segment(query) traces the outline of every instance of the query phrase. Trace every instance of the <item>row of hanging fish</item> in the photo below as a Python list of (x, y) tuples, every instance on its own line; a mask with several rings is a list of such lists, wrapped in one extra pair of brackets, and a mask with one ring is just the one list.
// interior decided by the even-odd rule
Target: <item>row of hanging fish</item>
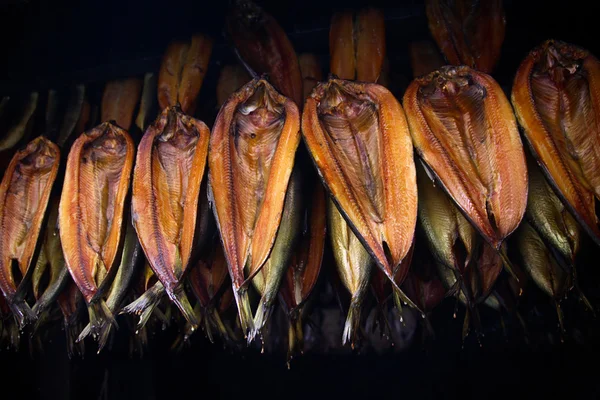
[[(3, 335), (15, 344), (26, 325), (40, 335), (60, 309), (71, 353), (82, 347), (84, 338), (91, 334), (101, 350), (123, 319), (119, 314), (134, 314), (135, 346), (144, 347), (150, 332), (182, 315), (180, 346), (200, 327), (212, 341), (215, 335), (230, 343), (270, 338), (269, 323), (281, 309), (288, 318), (288, 355), (302, 351), (306, 325), (317, 301), (311, 292), (344, 288), (350, 298), (341, 342), (360, 343), (364, 299), (372, 293), (381, 330), (403, 321), (405, 306), (416, 309), (430, 332), (429, 314), (445, 297), (454, 296), (467, 308), (462, 335), (482, 330), (478, 307), (482, 304), (514, 314), (528, 277), (556, 302), (560, 323), (564, 319), (558, 303), (572, 287), (591, 310), (592, 306), (578, 289), (575, 264), (583, 232), (600, 244), (595, 202), (600, 193), (598, 81), (600, 62), (587, 51), (553, 39), (532, 50), (518, 69), (510, 101), (490, 73), (498, 61), (506, 24), (501, 1), (475, 2), (426, 1), (430, 29), (449, 66), (430, 42), (414, 42), (409, 50), (414, 78), (400, 99), (387, 89), (385, 22), (382, 11), (371, 9), (334, 14), (329, 35), (330, 75), (325, 80), (319, 58), (308, 53), (297, 56), (291, 42), (273, 17), (248, 0), (239, 0), (227, 17), (226, 28), (243, 66), (223, 66), (215, 93), (220, 109), (212, 128), (195, 118), (198, 98), (212, 53), (213, 40), (201, 34), (168, 45), (158, 74), (107, 83), (99, 110), (93, 111), (82, 84), (73, 89), (60, 124), (56, 92), (48, 92), (44, 121), (51, 135), (37, 137), (15, 152), (5, 170), (0, 188), (0, 309)], [(7, 150), (26, 139), (40, 101), (34, 92), (0, 140), (0, 149)], [(323, 277), (327, 257), (335, 267), (334, 279)], [(2, 98), (0, 117), (7, 116), (13, 99)], [(156, 102), (161, 113), (152, 122)], [(530, 151), (523, 147), (519, 127)], [(392, 303), (398, 314), (388, 313)]]

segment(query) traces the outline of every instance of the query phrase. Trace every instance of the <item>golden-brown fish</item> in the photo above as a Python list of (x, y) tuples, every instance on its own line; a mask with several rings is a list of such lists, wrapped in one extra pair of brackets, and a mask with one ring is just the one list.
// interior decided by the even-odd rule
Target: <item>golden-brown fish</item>
[(502, 4), (502, 0), (426, 0), (426, 12), (431, 33), (450, 64), (457, 65), (465, 65), (486, 73), (491, 73), (499, 58), (505, 34), (506, 21)]
[(36, 300), (33, 311), (40, 322), (40, 316), (46, 312), (55, 302), (59, 294), (65, 287), (69, 279), (69, 272), (66, 266), (61, 246), (58, 225), (58, 220), (59, 196), (52, 196), (49, 206), (48, 218), (45, 229), (43, 233), (43, 240), (34, 271), (32, 277), (32, 283), (33, 293)]
[(299, 110), (293, 101), (278, 93), (273, 86), (263, 79), (254, 79), (231, 96), (221, 109), (217, 117), (210, 141), (209, 172), (213, 206), (231, 276), (242, 327), (245, 333), (253, 329), (251, 310), (247, 295), (247, 280), (254, 276), (245, 277), (244, 268), (257, 274), (270, 255), (282, 217), (285, 197), (300, 137)]
[(213, 45), (212, 39), (204, 35), (198, 34), (193, 36), (189, 42), (174, 42), (170, 43), (163, 57), (158, 78), (158, 100), (161, 110), (171, 106), (180, 105), (183, 112), (192, 116), (196, 107), (196, 100), (207, 71)]
[(151, 116), (154, 112), (156, 102), (157, 84), (157, 78), (155, 74), (151, 72), (149, 72), (144, 75), (144, 81), (142, 90), (139, 110), (135, 122), (136, 126), (144, 133), (151, 120)]
[(61, 310), (63, 317), (63, 327), (66, 336), (67, 352), (69, 359), (75, 354), (83, 356), (85, 352), (85, 345), (84, 341), (80, 341), (76, 342), (76, 339), (83, 326), (80, 316), (80, 312), (84, 307), (85, 303), (82, 295), (74, 281), (69, 277), (65, 288), (57, 298), (57, 302)]
[(304, 225), (300, 241), (294, 252), (280, 291), (281, 298), (285, 304), (289, 320), (288, 341), (288, 360), (298, 351), (302, 351), (303, 341), (303, 324), (302, 317), (304, 305), (312, 292), (318, 279), (324, 253), (326, 233), (326, 199), (322, 183), (315, 180), (310, 198), (303, 215)]
[(298, 57), (303, 83), (303, 100), (306, 100), (314, 88), (323, 78), (323, 74), (321, 64), (317, 56), (309, 53), (302, 53)]
[[(128, 221), (124, 237), (122, 250), (119, 256), (119, 265), (114, 267), (118, 269), (117, 270), (113, 281), (106, 294), (106, 305), (114, 316), (119, 312), (128, 290), (130, 289), (130, 285), (138, 264), (143, 257), (142, 250), (133, 227)], [(100, 328), (101, 334), (98, 339), (98, 354), (103, 349), (107, 342), (111, 331), (111, 321), (104, 321), (105, 328)], [(88, 324), (80, 333), (77, 341), (80, 342), (91, 333), (91, 324)]]
[(329, 36), (330, 54), (330, 69), (338, 78), (368, 82), (377, 82), (383, 66), (386, 51), (385, 30), (385, 25), (383, 12), (377, 9), (368, 8), (362, 10), (355, 15), (351, 12), (342, 12), (334, 14), (332, 18)]
[(482, 235), (495, 249), (499, 250), (505, 238), (516, 229), (523, 216), (527, 200), (527, 169), (522, 145), (510, 104), (498, 84), (489, 75), (464, 67), (443, 67), (424, 77), (415, 79), (408, 88), (404, 97), (404, 104), (415, 148), (428, 169), (436, 178), (458, 207)]
[(60, 159), (60, 151), (56, 145), (43, 137), (38, 137), (14, 155), (0, 185), (0, 288), (20, 328), (35, 320), (35, 315), (25, 300), (26, 293), (33, 268), (32, 263), (53, 185), (57, 175)]
[(219, 293), (221, 293), (228, 275), (227, 263), (219, 238), (215, 237), (212, 248), (207, 250), (190, 269), (188, 279), (191, 288), (198, 301), (196, 306), (204, 323), (204, 330), (210, 341), (213, 342), (213, 336), (212, 332), (215, 327), (223, 338), (227, 338), (228, 334), (219, 314), (217, 301)]
[(233, 93), (240, 89), (244, 85), (251, 80), (251, 77), (241, 65), (236, 64), (234, 65), (226, 65), (221, 70), (217, 84), (217, 104), (220, 108)]
[(132, 197), (132, 214), (133, 222), (146, 257), (169, 297), (177, 306), (194, 329), (199, 325), (184, 291), (183, 276), (190, 261), (198, 217), (199, 194), (205, 170), (209, 139), (209, 129), (204, 123), (182, 113), (178, 107), (167, 107), (147, 130), (139, 146), (133, 180)]
[(331, 79), (318, 85), (306, 102), (302, 122), (303, 136), (324, 183), (352, 229), (389, 279), (393, 279), (393, 274), (411, 246), (417, 217), (417, 189), (412, 145), (405, 116), (401, 106), (388, 90), (378, 84), (360, 83), (336, 79)]
[(279, 92), (293, 101), (300, 107), (302, 103), (302, 78), (297, 56), (291, 43), (285, 32), (273, 17), (250, 0), (236, 0), (232, 9), (227, 18), (226, 26), (229, 34), (237, 51), (244, 63), (248, 66), (257, 74), (268, 74), (270, 82)]
[(444, 65), (442, 58), (434, 44), (430, 41), (424, 40), (422, 41), (410, 42), (409, 49), (411, 66), (413, 77), (419, 77), (431, 73)]
[(529, 187), (528, 201), (525, 215), (527, 220), (542, 238), (545, 242), (558, 251), (558, 252), (568, 264), (574, 265), (576, 255), (579, 249), (580, 237), (580, 228), (573, 216), (567, 210), (564, 205), (554, 192), (546, 180), (540, 168), (530, 156), (528, 159)]
[(551, 255), (551, 251), (547, 248), (542, 239), (536, 231), (528, 222), (524, 222), (516, 233), (517, 245), (523, 259), (523, 265), (525, 270), (539, 288), (554, 300), (561, 329), (564, 330), (563, 321), (563, 315), (559, 305), (560, 302), (573, 287), (573, 276)]
[(248, 341), (252, 341), (265, 326), (271, 315), (280, 287), (289, 267), (293, 251), (297, 246), (301, 228), (302, 200), (302, 176), (297, 166), (292, 172), (288, 185), (280, 223), (270, 255), (259, 271), (255, 273), (249, 268), (247, 272), (247, 276), (254, 276), (252, 283), (254, 287), (261, 296), (253, 321), (254, 328), (248, 336)]
[(600, 198), (600, 135), (597, 127), (600, 116), (598, 102), (600, 98), (599, 90), (600, 62), (586, 50), (560, 41), (549, 40), (533, 50), (522, 63), (517, 72), (513, 86), (512, 101), (518, 120), (524, 131), (525, 136), (537, 160), (557, 194), (598, 245), (600, 242), (600, 230), (595, 209), (595, 199)]
[(121, 242), (125, 201), (129, 190), (135, 151), (134, 143), (126, 131), (108, 122), (104, 123), (80, 135), (75, 141), (69, 153), (59, 208), (59, 227), (61, 243), (66, 263), (71, 275), (81, 292), (87, 304), (93, 337), (102, 336), (103, 330), (111, 328), (105, 321), (115, 322), (113, 316), (103, 297), (115, 274), (114, 265)]
[(142, 88), (142, 80), (137, 78), (128, 78), (130, 79), (117, 80), (108, 82), (105, 87), (101, 104), (101, 121), (113, 121), (120, 127), (126, 130), (130, 130), (133, 120), (134, 112), (138, 104)]

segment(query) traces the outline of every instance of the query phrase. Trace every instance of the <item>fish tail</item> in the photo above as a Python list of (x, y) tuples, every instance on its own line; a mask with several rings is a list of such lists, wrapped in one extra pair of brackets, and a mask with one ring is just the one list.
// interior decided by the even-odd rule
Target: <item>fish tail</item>
[(18, 299), (11, 302), (9, 302), (9, 306), (16, 321), (18, 325), (19, 330), (23, 330), (29, 323), (34, 323), (37, 319), (35, 314), (28, 304), (22, 299)]
[(254, 327), (251, 308), (247, 290), (246, 288), (241, 288), (237, 290), (234, 290), (234, 296), (237, 304), (240, 323), (243, 333), (246, 338), (248, 333), (254, 331)]
[(355, 344), (358, 329), (360, 324), (362, 301), (362, 296), (356, 296), (352, 298), (352, 300), (348, 312), (346, 320), (344, 327), (342, 338), (343, 345), (350, 343), (353, 349)]
[[(110, 323), (105, 323), (102, 331), (100, 332), (98, 340), (98, 349), (97, 354), (99, 354), (105, 346), (107, 343), (110, 336), (110, 334), (112, 330), (112, 324)], [(115, 328), (118, 329), (118, 325), (115, 325)]]
[[(90, 327), (91, 335), (97, 340), (107, 337), (113, 324), (117, 327), (118, 326), (111, 311), (108, 307), (103, 299), (99, 299), (90, 303), (88, 307), (88, 311), (91, 329)], [(76, 341), (77, 342), (81, 342), (85, 337), (80, 334)]]
[(164, 287), (156, 283), (151, 289), (146, 291), (143, 295), (125, 307), (123, 309), (120, 313), (125, 314), (123, 313), (139, 315), (140, 317), (137, 327), (137, 332), (139, 332), (145, 325), (161, 300), (164, 293)]
[(207, 314), (207, 320), (209, 316), (212, 323), (217, 329), (219, 333), (223, 339), (227, 339), (229, 335), (227, 329), (222, 320), (218, 311), (215, 307), (212, 307)]
[[(68, 321), (66, 318), (63, 324), (66, 338), (67, 354), (69, 359), (73, 359), (72, 358), (75, 353), (75, 339), (76, 339), (74, 330), (72, 326)], [(82, 344), (85, 342), (79, 342)]]
[(248, 339), (249, 343), (254, 340), (259, 331), (265, 326), (271, 315), (274, 307), (273, 303), (268, 301), (261, 301), (260, 302), (254, 318), (254, 328), (251, 332)]
[(288, 345), (287, 360), (288, 370), (290, 367), (290, 363), (293, 357), (297, 354), (302, 352), (303, 344), (303, 325), (300, 314), (297, 317), (293, 316), (291, 317), (289, 322), (288, 337)]
[(207, 337), (211, 343), (214, 343), (213, 330), (214, 323), (209, 316), (208, 312), (203, 316), (201, 316), (202, 321), (203, 319), (205, 333)]
[(515, 268), (509, 258), (507, 253), (506, 246), (502, 246), (498, 252), (500, 256), (505, 270), (519, 283), (520, 283), (519, 277), (517, 275), (515, 271)]
[(587, 309), (589, 309), (594, 317), (596, 317), (595, 309), (591, 303), (585, 295), (581, 290), (578, 285), (575, 285), (579, 299), (584, 305)]
[(38, 303), (36, 303), (33, 308), (32, 310), (36, 316), (36, 319), (32, 326), (31, 336), (33, 336), (37, 334), (39, 330), (40, 327), (44, 325), (44, 322), (48, 322), (47, 321), (49, 317), (48, 314), (49, 314), (48, 310), (42, 310), (40, 309), (36, 310), (36, 305), (37, 307)]
[(194, 310), (189, 302), (182, 285), (178, 285), (171, 293), (168, 293), (169, 297), (175, 304), (179, 309), (183, 315), (185, 319), (189, 322), (191, 326), (191, 330), (194, 331), (199, 327), (198, 318), (195, 314)]

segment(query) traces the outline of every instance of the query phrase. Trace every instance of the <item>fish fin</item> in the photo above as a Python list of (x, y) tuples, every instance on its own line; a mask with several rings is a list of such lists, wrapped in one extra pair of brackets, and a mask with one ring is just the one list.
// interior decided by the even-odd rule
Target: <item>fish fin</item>
[(507, 253), (507, 249), (504, 245), (497, 251), (500, 256), (502, 260), (503, 265), (506, 271), (520, 284), (520, 280), (515, 271), (515, 269), (512, 264), (512, 263), (508, 257)]
[(343, 345), (350, 343), (352, 348), (354, 349), (357, 336), (357, 331), (360, 325), (361, 313), (361, 307), (362, 299), (359, 297), (354, 297), (351, 302), (348, 311), (344, 327), (342, 338)]
[[(151, 313), (148, 309), (142, 314), (142, 318), (146, 318), (146, 321), (150, 316), (152, 313), (158, 320), (162, 322), (162, 329), (165, 330), (166, 328), (170, 323), (170, 316), (171, 318), (170, 308), (167, 308), (165, 312), (164, 312), (157, 306), (161, 303), (158, 303), (156, 307), (154, 307)], [(147, 316), (143, 315), (147, 313)]]
[(19, 330), (21, 331), (30, 323), (34, 323), (37, 318), (33, 311), (24, 299), (18, 298), (9, 303), (9, 307), (18, 325)]
[(198, 328), (199, 322), (194, 310), (189, 302), (182, 285), (179, 285), (172, 291), (167, 290), (167, 294), (172, 301), (179, 309), (185, 318), (191, 325), (191, 330), (194, 331)]
[(145, 292), (144, 294), (121, 310), (120, 314), (134, 314), (140, 316), (140, 319), (137, 325), (137, 332), (144, 327), (158, 304), (165, 293), (164, 286), (158, 281), (154, 286)]
[(459, 280), (457, 280), (448, 290), (445, 295), (445, 298), (452, 297), (453, 297), (459, 294), (461, 286)]
[(463, 347), (467, 336), (468, 336), (470, 329), (470, 313), (468, 309), (465, 315), (462, 330), (462, 339)]
[(226, 340), (228, 337), (228, 333), (226, 328), (221, 318), (219, 313), (215, 307), (211, 307), (206, 313), (206, 318), (210, 321), (213, 326), (217, 328), (218, 331), (222, 338)]
[(237, 304), (238, 310), (239, 319), (242, 330), (244, 333), (244, 337), (248, 338), (248, 333), (254, 331), (254, 326), (251, 307), (248, 295), (247, 288), (243, 287), (237, 290), (234, 289), (234, 296)]
[(257, 310), (254, 319), (254, 329), (250, 333), (248, 339), (249, 343), (253, 341), (255, 337), (261, 329), (265, 326), (271, 315), (274, 307), (274, 304), (271, 302), (269, 306), (266, 302), (261, 299)]
[[(98, 340), (98, 347), (97, 354), (99, 354), (105, 346), (107, 343), (110, 336), (112, 325), (111, 323), (105, 322), (103, 329), (100, 334)], [(118, 329), (118, 325), (115, 324), (115, 329)]]
[(79, 342), (83, 340), (88, 336), (91, 334), (91, 325), (89, 322), (80, 333), (76, 341)]
[(425, 314), (394, 282), (393, 287), (395, 297), (398, 297), (403, 302), (407, 305), (421, 313), (424, 318)]
[[(118, 326), (111, 311), (108, 307), (103, 299), (98, 299), (88, 305), (88, 312), (90, 321), (92, 337), (97, 340), (108, 334), (112, 325)], [(80, 342), (86, 338), (80, 335), (75, 342)]]
[(395, 307), (399, 318), (402, 323), (403, 321), (402, 312), (403, 308), (402, 304), (402, 300), (398, 293), (394, 290), (393, 293), (393, 298)]
[(574, 280), (574, 287), (577, 295), (579, 299), (584, 305), (587, 309), (589, 309), (594, 317), (596, 317), (596, 314), (593, 306), (589, 300), (587, 298), (581, 289), (579, 285), (577, 280), (576, 273), (574, 273), (573, 282)]

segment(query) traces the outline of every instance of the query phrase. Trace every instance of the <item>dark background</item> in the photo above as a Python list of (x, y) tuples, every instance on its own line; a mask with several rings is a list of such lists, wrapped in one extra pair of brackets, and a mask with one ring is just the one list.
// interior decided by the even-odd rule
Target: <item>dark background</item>
[[(378, 397), (395, 398), (518, 398), (529, 397), (596, 398), (600, 396), (600, 386), (597, 382), (598, 339), (600, 332), (598, 322), (576, 305), (565, 307), (570, 334), (563, 344), (556, 340), (556, 328), (552, 305), (533, 289), (530, 302), (542, 302), (542, 306), (529, 308), (530, 316), (541, 315), (529, 328), (531, 337), (539, 339), (526, 342), (518, 332), (505, 338), (495, 327), (482, 341), (483, 347), (469, 339), (462, 348), (460, 337), (461, 321), (452, 319), (454, 302), (450, 299), (434, 312), (433, 320), (439, 340), (424, 344), (417, 338), (409, 349), (401, 353), (351, 355), (310, 353), (296, 359), (288, 372), (283, 354), (262, 354), (256, 349), (234, 353), (200, 339), (178, 356), (168, 351), (172, 335), (159, 335), (143, 358), (130, 357), (126, 349), (126, 338), (118, 337), (113, 350), (95, 356), (91, 342), (84, 359), (67, 360), (63, 333), (58, 329), (51, 343), (46, 343), (45, 353), (30, 356), (27, 350), (0, 352), (0, 397), (5, 398), (123, 399), (264, 397), (295, 398), (331, 397), (336, 398)], [(61, 0), (0, 1), (0, 94), (21, 93), (33, 89), (63, 88), (78, 82), (99, 83), (112, 78), (141, 74), (158, 69), (163, 50), (171, 39), (200, 31), (212, 34), (217, 41), (202, 93), (213, 93), (219, 65), (234, 60), (222, 30), (227, 3), (216, 1), (108, 1), (85, 2)], [(385, 8), (388, 48), (395, 76), (410, 78), (407, 46), (410, 41), (429, 37), (422, 1), (374, 2), (305, 0), (301, 1), (258, 1), (262, 6), (274, 15), (289, 34), (298, 52), (311, 51), (326, 59), (328, 48), (328, 26), (333, 11), (343, 8), (371, 5)], [(509, 89), (518, 64), (531, 48), (550, 37), (578, 44), (600, 55), (597, 12), (588, 2), (570, 0), (557, 5), (541, 1), (506, 1), (507, 29), (502, 58), (494, 76)], [(599, 251), (586, 241), (580, 263), (580, 279), (584, 289), (594, 304), (599, 304), (597, 263)]]

